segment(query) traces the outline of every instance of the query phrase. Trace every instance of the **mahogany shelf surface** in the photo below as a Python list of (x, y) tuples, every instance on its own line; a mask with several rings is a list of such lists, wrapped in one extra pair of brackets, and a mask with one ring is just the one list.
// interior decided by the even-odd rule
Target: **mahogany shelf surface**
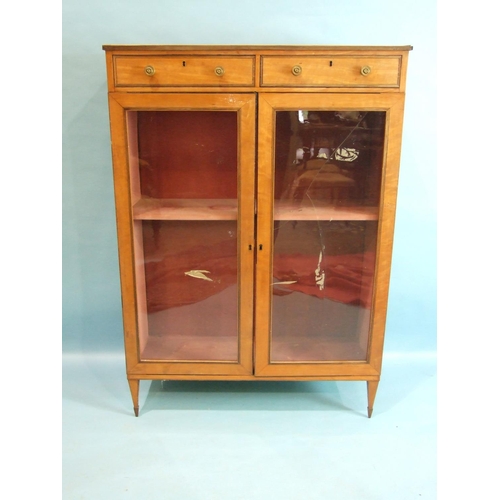
[(238, 210), (238, 203), (236, 199), (151, 199), (143, 198), (136, 203), (133, 209), (134, 219), (143, 220), (237, 220)]
[(327, 220), (331, 221), (338, 220), (378, 220), (379, 207), (363, 206), (341, 206), (318, 204), (305, 206), (291, 202), (275, 202), (274, 209), (274, 220)]

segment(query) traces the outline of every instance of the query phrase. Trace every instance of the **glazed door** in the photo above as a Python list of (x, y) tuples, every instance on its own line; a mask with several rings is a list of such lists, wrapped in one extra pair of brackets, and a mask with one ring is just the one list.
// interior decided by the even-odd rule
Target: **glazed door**
[(255, 120), (255, 94), (111, 94), (112, 134), (122, 290), (128, 372), (137, 375), (180, 374), (244, 375), (252, 372), (254, 234)]
[(259, 96), (257, 245), (256, 296), (256, 376), (328, 376), (341, 375), (345, 378), (379, 374), (385, 321), (398, 169), (403, 95), (395, 94), (264, 94)]

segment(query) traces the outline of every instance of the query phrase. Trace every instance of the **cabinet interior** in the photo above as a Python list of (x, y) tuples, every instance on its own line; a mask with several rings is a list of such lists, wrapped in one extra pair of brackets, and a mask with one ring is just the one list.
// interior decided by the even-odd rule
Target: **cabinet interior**
[[(130, 180), (133, 208), (138, 307), (140, 311), (139, 330), (141, 360), (187, 360), (233, 362), (238, 361), (238, 122), (236, 113), (221, 111), (129, 111), (127, 115)], [(379, 206), (385, 115), (379, 112), (350, 112), (347, 118), (340, 112), (296, 110), (276, 112), (274, 183), (274, 249), (272, 286), (271, 362), (365, 360), (367, 354)], [(327, 273), (328, 278), (318, 286), (318, 275)]]

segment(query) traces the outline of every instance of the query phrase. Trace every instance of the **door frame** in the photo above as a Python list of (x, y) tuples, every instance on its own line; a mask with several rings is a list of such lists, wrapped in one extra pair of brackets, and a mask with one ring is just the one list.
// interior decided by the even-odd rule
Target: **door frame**
[[(369, 94), (259, 93), (258, 110), (257, 243), (258, 248), (256, 261), (255, 376), (367, 376), (380, 375), (381, 368), (388, 295), (395, 215), (404, 104), (404, 93)], [(275, 131), (276, 111), (293, 111), (301, 109), (320, 111), (386, 111), (386, 121), (376, 261), (367, 359), (363, 361), (315, 362), (270, 362), (272, 336), (271, 280), (272, 274), (273, 238)]]
[[(227, 93), (165, 94), (109, 93), (109, 108), (111, 120), (111, 134), (120, 273), (127, 372), (132, 377), (136, 376), (185, 375), (250, 375), (253, 370), (253, 330), (254, 229), (255, 210), (254, 199), (255, 169), (255, 127), (256, 93), (235, 94)], [(228, 111), (237, 112), (238, 128), (238, 271), (238, 326), (239, 358), (237, 362), (210, 361), (145, 361), (140, 359), (139, 339), (141, 332), (139, 317), (140, 309), (144, 310), (145, 297), (137, 288), (132, 206), (133, 200), (130, 177), (129, 132), (127, 122), (127, 113), (137, 111), (169, 111), (179, 111)]]

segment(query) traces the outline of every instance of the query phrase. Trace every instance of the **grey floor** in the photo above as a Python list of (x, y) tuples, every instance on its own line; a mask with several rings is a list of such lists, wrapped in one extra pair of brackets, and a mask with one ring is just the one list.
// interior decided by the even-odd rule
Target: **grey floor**
[(362, 382), (169, 382), (163, 389), (160, 382), (141, 381), (141, 416), (135, 419), (125, 373), (123, 355), (63, 355), (63, 499), (223, 500), (284, 499), (399, 500), (436, 498), (436, 358), (432, 355), (389, 353), (385, 355), (383, 371), (372, 419), (366, 418), (366, 384)]

